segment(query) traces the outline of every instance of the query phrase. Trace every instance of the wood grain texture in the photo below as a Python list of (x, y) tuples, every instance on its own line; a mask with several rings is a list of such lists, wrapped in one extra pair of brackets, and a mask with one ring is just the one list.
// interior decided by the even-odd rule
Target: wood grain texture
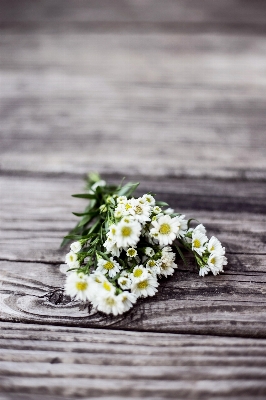
[(87, 34), (71, 30), (60, 34), (49, 32), (24, 33), (4, 32), (0, 37), (0, 66), (1, 170), (15, 170), (85, 173), (93, 168), (101, 172), (136, 173), (154, 175), (177, 175), (238, 177), (245, 175), (265, 178), (266, 165), (265, 156), (266, 147), (265, 128), (266, 124), (265, 71), (266, 49), (264, 36), (229, 34), (205, 34), (125, 33)]
[[(246, 0), (236, 1), (238, 0), (225, 1), (221, 4), (210, 0), (204, 0), (200, 2), (193, 0), (188, 1), (184, 0), (172, 1), (174, 0), (165, 0), (163, 3), (158, 0), (149, 1), (149, 0), (136, 1), (132, 0), (117, 0), (111, 3), (107, 0), (79, 0), (78, 3), (74, 0), (49, 0), (36, 2), (31, 0), (2, 0), (0, 6), (0, 20), (3, 26), (9, 26), (13, 23), (17, 24), (22, 23), (24, 27), (30, 25), (30, 23), (46, 23), (52, 22), (54, 27), (65, 22), (87, 23), (89, 25), (94, 22), (101, 26), (105, 23), (109, 23), (108, 28), (112, 27), (112, 23), (124, 23), (123, 28), (132, 22), (139, 26), (142, 22), (157, 24), (170, 23), (174, 23), (177, 30), (180, 23), (181, 26), (194, 24), (198, 30), (201, 25), (209, 25), (214, 29), (219, 29), (219, 26), (224, 24), (229, 30), (231, 24), (235, 25), (239, 28), (243, 25), (247, 29), (249, 25), (260, 25), (264, 23), (266, 19), (265, 12), (265, 3), (260, 0), (256, 0), (252, 2)], [(96, 29), (96, 24), (92, 26)]]
[[(81, 212), (85, 206), (86, 201), (72, 198), (71, 194), (81, 192), (83, 187), (82, 175), (67, 176), (23, 175), (19, 177), (15, 175), (3, 174), (0, 178), (0, 191), (5, 194), (0, 199), (1, 208), (0, 245), (0, 259), (60, 263), (64, 260), (64, 253), (67, 249), (59, 250), (62, 238), (74, 225), (79, 220), (71, 212)], [(209, 235), (216, 235), (224, 244), (229, 252), (251, 254), (258, 255), (254, 268), (258, 269), (266, 252), (265, 223), (266, 208), (265, 204), (266, 186), (264, 181), (197, 179), (148, 178), (137, 176), (130, 176), (135, 181), (141, 181), (139, 191), (141, 195), (147, 191), (156, 193), (157, 197), (166, 201), (179, 212), (186, 214), (188, 218), (196, 218), (208, 228)], [(106, 176), (109, 182), (119, 183), (120, 177)]]
[(46, 396), (53, 396), (57, 399), (71, 397), (92, 398), (96, 396), (103, 398), (151, 398), (156, 399), (181, 397), (194, 399), (207, 398), (228, 398), (235, 399), (252, 397), (256, 399), (265, 396), (266, 358), (266, 341), (262, 339), (225, 338), (210, 336), (175, 335), (169, 334), (90, 329), (73, 328), (33, 325), (1, 323), (0, 344), (0, 369), (1, 373), (0, 388), (2, 392), (7, 392), (7, 396), (0, 397), (10, 399), (17, 395), (38, 395), (38, 399), (44, 400), (43, 388), (47, 383)]
[[(80, 303), (72, 301), (63, 294), (64, 275), (60, 273), (59, 265), (14, 262), (1, 262), (1, 321), (18, 321), (77, 326), (98, 327), (165, 332), (207, 334), (248, 336), (249, 337), (266, 337), (265, 284), (265, 272), (256, 272), (245, 274), (244, 272), (226, 273), (218, 277), (209, 276), (204, 279), (199, 278), (196, 272), (180, 270), (171, 278), (161, 280), (159, 290), (155, 297), (139, 301), (132, 311), (117, 317), (107, 316), (87, 307), (82, 307)], [(245, 257), (237, 256), (241, 263), (245, 264)]]

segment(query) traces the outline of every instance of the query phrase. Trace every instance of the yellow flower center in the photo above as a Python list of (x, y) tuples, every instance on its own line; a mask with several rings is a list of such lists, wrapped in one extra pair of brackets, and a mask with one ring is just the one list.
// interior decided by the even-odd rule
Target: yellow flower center
[(162, 262), (161, 267), (163, 270), (167, 269), (167, 264), (166, 263), (163, 263)]
[(214, 251), (215, 249), (213, 245), (210, 250), (210, 251)]
[(130, 236), (130, 235), (132, 231), (132, 229), (130, 227), (126, 226), (125, 226), (121, 229), (121, 233), (123, 237), (127, 237)]
[(133, 274), (135, 278), (136, 277), (140, 277), (142, 275), (143, 271), (140, 269), (136, 269)]
[(109, 296), (106, 300), (106, 303), (111, 306), (112, 306), (116, 303), (115, 302), (114, 298), (110, 297)]
[(136, 250), (134, 249), (128, 249), (127, 254), (128, 252), (128, 255), (132, 257), (136, 255)]
[(195, 239), (193, 243), (194, 247), (196, 248), (200, 248), (201, 247), (201, 243), (199, 239)]
[(121, 283), (121, 285), (126, 285), (127, 281), (126, 280), (122, 280)]
[(88, 284), (87, 282), (83, 282), (79, 281), (80, 282), (76, 282), (76, 289), (79, 291), (83, 291), (87, 289), (88, 285)]
[(105, 264), (104, 263), (104, 268), (108, 270), (110, 270), (114, 268), (114, 264), (109, 261)]
[(141, 206), (137, 205), (135, 208), (135, 213), (139, 215), (142, 214), (143, 211)]
[(214, 256), (210, 261), (212, 264), (216, 264), (215, 263), (216, 260)]
[(148, 286), (148, 281), (146, 280), (143, 281), (138, 283), (137, 286), (139, 289), (146, 289)]
[(108, 291), (111, 291), (111, 284), (109, 282), (105, 281), (103, 284), (103, 288)]
[(72, 262), (74, 261), (74, 256), (72, 254), (69, 256), (70, 262)]
[(111, 232), (114, 236), (116, 232), (115, 228), (112, 228)]
[(125, 209), (128, 210), (133, 207), (132, 206), (132, 205), (128, 203), (125, 204)]
[(160, 233), (163, 234), (169, 234), (171, 232), (171, 228), (169, 224), (165, 223), (163, 224), (162, 224), (159, 230)]
[(150, 260), (148, 263), (148, 264), (150, 267), (154, 267), (156, 264), (157, 263), (153, 260)]

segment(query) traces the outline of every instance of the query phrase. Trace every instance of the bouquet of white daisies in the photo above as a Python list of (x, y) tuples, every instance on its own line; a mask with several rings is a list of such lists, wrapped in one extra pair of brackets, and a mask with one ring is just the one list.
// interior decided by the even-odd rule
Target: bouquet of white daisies
[(96, 174), (89, 174), (85, 193), (72, 196), (90, 200), (83, 213), (72, 213), (82, 219), (77, 225), (65, 238), (62, 246), (71, 240), (75, 240), (70, 246), (70, 251), (66, 255), (65, 261), (68, 267), (65, 287), (65, 291), (71, 298), (85, 302), (89, 301), (96, 310), (109, 314), (117, 315), (125, 312), (131, 308), (138, 298), (152, 296), (158, 291), (159, 279), (172, 275), (177, 267), (175, 260), (178, 254), (185, 263), (184, 250), (189, 251), (194, 257), (199, 270), (199, 275), (203, 276), (211, 272), (216, 275), (223, 271), (223, 266), (227, 264), (224, 248), (216, 237), (207, 238), (205, 228), (201, 223), (192, 229), (190, 225), (193, 219), (187, 220), (184, 215), (175, 212), (164, 202), (155, 200), (151, 192), (137, 198), (131, 196), (139, 184), (129, 184), (116, 186), (108, 185)]

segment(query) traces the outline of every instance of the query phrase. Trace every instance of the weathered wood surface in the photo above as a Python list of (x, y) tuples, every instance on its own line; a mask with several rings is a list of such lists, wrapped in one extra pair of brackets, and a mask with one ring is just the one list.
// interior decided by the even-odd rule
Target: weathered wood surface
[[(266, 165), (265, 155), (266, 149), (265, 129), (266, 49), (264, 34), (256, 34), (255, 23), (266, 26), (266, 14), (263, 2), (235, 1), (221, 4), (211, 1), (198, 2), (174, 1), (137, 2), (133, 1), (103, 2), (79, 2), (78, 8), (75, 1), (57, 1), (37, 2), (25, 1), (26, 7), (12, 7), (12, 1), (1, 1), (0, 20), (5, 22), (0, 39), (0, 66), (1, 168), (7, 170), (34, 170), (54, 172), (86, 172), (91, 169), (107, 172), (139, 173), (152, 175), (239, 176), (265, 177)], [(143, 21), (167, 21), (177, 27), (198, 21), (199, 25), (215, 24), (210, 33), (190, 32), (140, 31), (138, 27), (132, 32), (127, 32), (126, 21), (134, 21), (139, 24)], [(101, 32), (79, 31), (77, 27), (83, 21), (94, 21), (95, 30), (100, 29), (106, 21), (125, 24), (124, 30)], [(247, 25), (252, 23), (253, 29), (220, 34), (219, 28), (224, 22)], [(60, 32), (50, 30), (48, 20), (57, 30), (66, 21), (77, 21)], [(18, 30), (19, 21), (23, 21), (26, 29)], [(45, 30), (38, 30), (38, 25), (47, 26)]]
[[(266, 357), (265, 351), (266, 323), (265, 298), (266, 238), (265, 234), (266, 148), (266, 73), (266, 5), (262, 0), (200, 1), (70, 0), (1, 0), (0, 5), (0, 192), (1, 219), (0, 230), (0, 400), (39, 400), (89, 398), (117, 399), (132, 398), (161, 399), (165, 398), (212, 399), (266, 399)], [(129, 175), (142, 181), (141, 192), (151, 190), (182, 212), (196, 217), (206, 225), (210, 234), (216, 234), (227, 248), (229, 263), (224, 274), (218, 277), (199, 278), (192, 261), (187, 268), (181, 263), (174, 277), (164, 280), (156, 297), (139, 302), (133, 311), (120, 318), (107, 317), (80, 307), (64, 295), (61, 289), (64, 281), (60, 268), (65, 252), (58, 249), (62, 237), (76, 221), (71, 212), (82, 209), (82, 201), (69, 197), (72, 193), (81, 191), (81, 175), (91, 170), (108, 173), (107, 179), (118, 181), (116, 174)]]
[(131, 332), (122, 332), (110, 330), (101, 330), (1, 323), (0, 343), (2, 350), (0, 354), (0, 373), (3, 392), (12, 392), (14, 397), (24, 391), (29, 394), (43, 395), (43, 389), (40, 385), (46, 386), (46, 396), (37, 397), (44, 400), (49, 395), (55, 398), (81, 397), (126, 398), (173, 398), (244, 399), (253, 397), (266, 398), (266, 340), (255, 339), (226, 338), (211, 336), (197, 336)]
[[(143, 179), (143, 185), (189, 217), (197, 216), (207, 227), (210, 235), (215, 233), (222, 240), (228, 251), (229, 264), (224, 274), (218, 277), (209, 276), (201, 279), (192, 263), (187, 268), (179, 260), (179, 270), (172, 278), (163, 280), (158, 295), (153, 298), (141, 301), (133, 310), (123, 316), (113, 317), (103, 315), (87, 308), (81, 311), (79, 305), (63, 295), (64, 276), (60, 271), (66, 249), (59, 249), (61, 239), (77, 218), (72, 216), (70, 210), (81, 211), (85, 202), (83, 200), (70, 198), (70, 192), (80, 192), (81, 181), (74, 177), (33, 176), (23, 177), (23, 186), (17, 176), (2, 176), (0, 182), (9, 195), (2, 205), (3, 218), (2, 235), (7, 238), (3, 242), (1, 269), (2, 273), (1, 302), (1, 320), (37, 322), (82, 326), (116, 327), (120, 329), (129, 329), (206, 334), (235, 335), (257, 337), (266, 337), (265, 281), (266, 254), (265, 239), (265, 204), (266, 186), (264, 182), (199, 179)], [(110, 176), (109, 181), (116, 181)]]

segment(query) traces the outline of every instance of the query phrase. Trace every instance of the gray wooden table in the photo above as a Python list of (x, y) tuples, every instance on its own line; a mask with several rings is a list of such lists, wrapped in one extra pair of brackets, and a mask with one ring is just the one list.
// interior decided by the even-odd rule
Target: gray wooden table
[[(29, 1), (1, 0), (0, 5), (0, 183), (1, 187), (0, 296), (0, 400), (101, 398), (106, 399), (266, 399), (266, 394), (266, 144), (266, 4), (261, 1), (240, 1), (102, 0), (57, 0)], [(151, 191), (189, 217), (196, 217), (226, 246), (229, 263), (223, 275), (200, 278), (191, 259), (187, 267), (180, 263), (174, 276), (162, 282), (157, 296), (143, 300), (127, 314), (118, 317), (104, 316), (70, 301), (63, 293), (64, 275), (59, 271), (66, 250), (59, 249), (61, 239), (77, 220), (70, 212), (82, 209), (82, 201), (72, 198), (70, 194), (82, 191), (84, 174), (95, 169), (111, 182), (118, 182), (122, 176), (141, 181), (139, 193)]]

